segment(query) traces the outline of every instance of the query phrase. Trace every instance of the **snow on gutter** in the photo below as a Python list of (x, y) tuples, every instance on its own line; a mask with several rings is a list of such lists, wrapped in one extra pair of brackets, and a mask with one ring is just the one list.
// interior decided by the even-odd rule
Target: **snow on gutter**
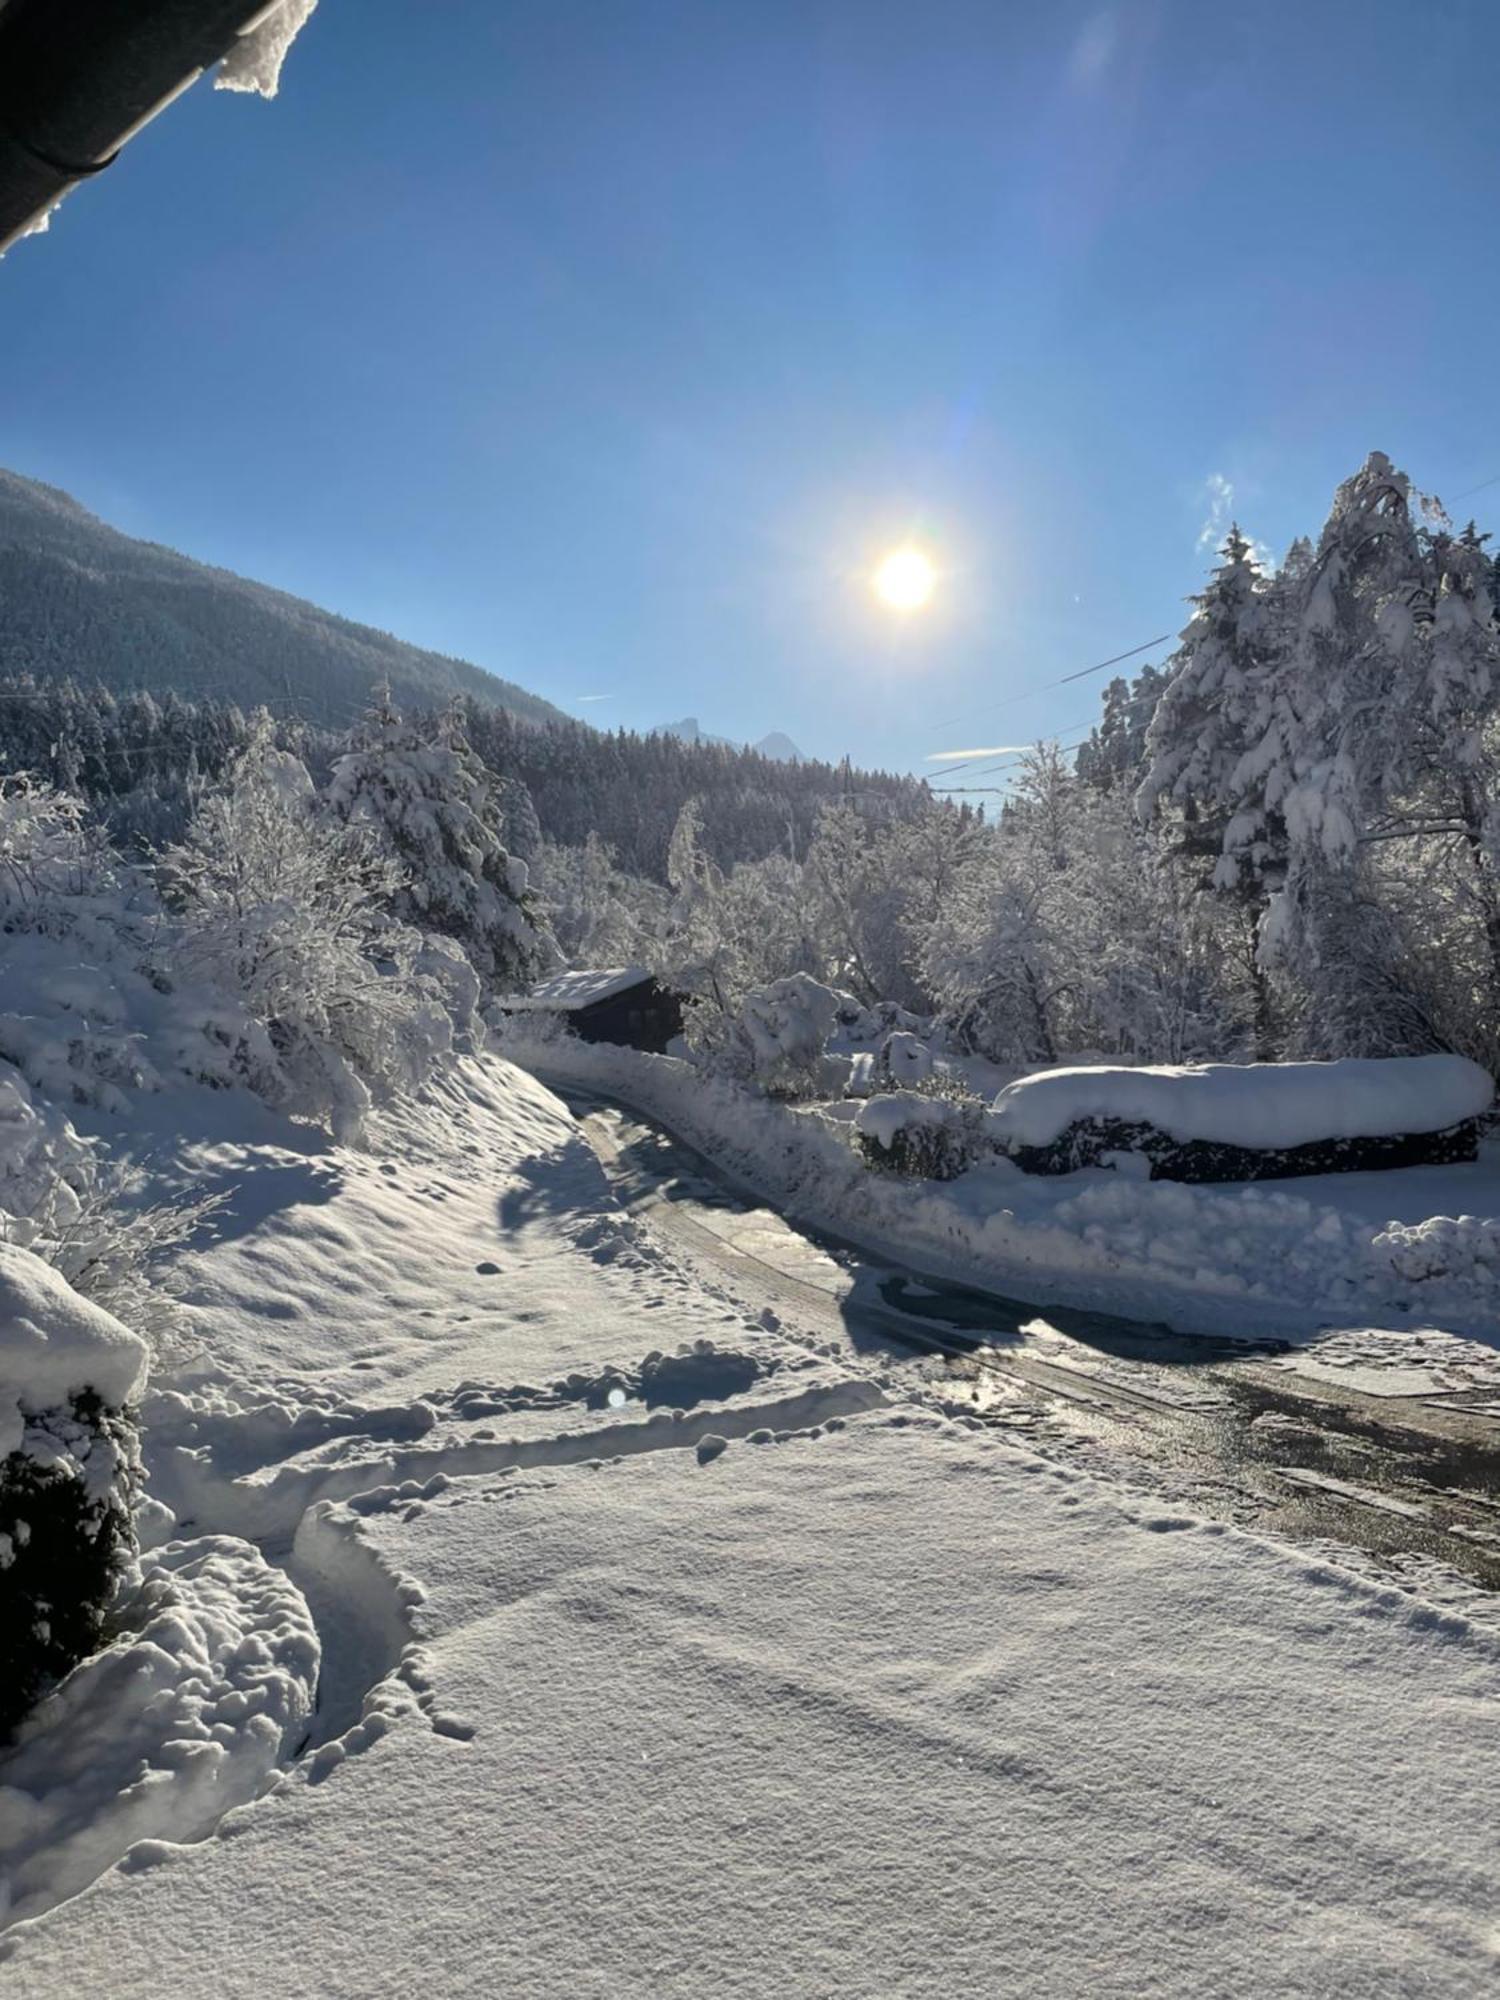
[(0, 255), (23, 236), (45, 229), (51, 212), (72, 188), (110, 167), (126, 143), (215, 63), (224, 60), (221, 86), (274, 96), (285, 51), (316, 5), (316, 0), (155, 0), (0, 0)]

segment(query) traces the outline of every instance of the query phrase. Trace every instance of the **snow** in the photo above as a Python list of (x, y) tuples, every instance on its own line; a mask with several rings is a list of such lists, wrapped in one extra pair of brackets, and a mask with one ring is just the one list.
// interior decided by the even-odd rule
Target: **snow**
[[(371, 1118), (358, 1151), (239, 1092), (175, 1087), (78, 1114), (101, 1145), (151, 1160), (152, 1188), (227, 1194), (187, 1272), (194, 1352), (153, 1384), (141, 1411), (152, 1495), (142, 1587), (113, 1646), (74, 1673), (0, 1766), (0, 1862), (17, 1918), (0, 1939), (6, 1993), (365, 1998), (380, 1993), (933, 1995), (1003, 1990), (1036, 1995), (1469, 1994), (1492, 1980), (1500, 1954), (1500, 1750), (1485, 1722), (1500, 1691), (1500, 1644), (1480, 1626), (1293, 1550), (1109, 1488), (961, 1419), (832, 1327), (748, 1309), (619, 1205), (575, 1122), (541, 1081), (491, 1055), (454, 1060)], [(1359, 1206), (1337, 1212), (1306, 1182), (1289, 1194), (1176, 1188), (1094, 1172), (1043, 1185), (1003, 1163), (936, 1190), (868, 1172), (841, 1129), (665, 1059), (563, 1040), (545, 1058), (659, 1102), (791, 1206), (830, 1215), (892, 1254), (1042, 1275), (1112, 1296), (1173, 1297), (1174, 1258), (1215, 1256), (1219, 1282), (1274, 1275), (1295, 1318), (1329, 1276), (1357, 1271), (1382, 1227), (1431, 1224), (1420, 1202), (1382, 1216), (1381, 1175), (1359, 1175)], [(1486, 1166), (1430, 1170), (1429, 1196), (1500, 1189)], [(1265, 1332), (1277, 1299), (1217, 1294)], [(1440, 1302), (1451, 1277), (1407, 1281)]]
[(277, 96), (281, 70), (290, 46), (317, 6), (317, 0), (274, 0), (249, 27), (220, 65), (215, 81), (215, 88), (260, 94), (268, 99)]
[(78, 1294), (56, 1271), (24, 1247), (0, 1243), (0, 1459), (21, 1446), (26, 1415), (57, 1409), (77, 1392), (92, 1388), (109, 1407), (118, 1408), (134, 1399), (143, 1382), (147, 1358), (146, 1343), (109, 1313)]
[(132, 1629), (73, 1672), (24, 1725), (15, 1747), (0, 1760), (0, 1918), (24, 1919), (72, 1895), (141, 1841), (200, 1839), (234, 1806), (255, 1797), (311, 1715), (320, 1646), (304, 1599), (289, 1579), (246, 1544), (223, 1536), (175, 1543), (145, 1558)]
[(750, 1074), (771, 1088), (822, 1074), (830, 1060), (842, 1077), (852, 1066), (825, 1057), (824, 1052), (837, 1020), (841, 995), (801, 971), (746, 992), (734, 1024)]
[(846, 1426), (528, 1476), (462, 1477), (422, 1492), (371, 1492), (351, 1526), (391, 1576), (421, 1576), (417, 1646), (337, 1759), (311, 1762), (195, 1846), (151, 1845), (58, 1911), (9, 1932), (5, 1987), (20, 2000), (106, 1985), (121, 1998), (214, 1990), (232, 1999), (389, 1994), (845, 1994), (1205, 1995), (1460, 1996), (1483, 1990), (1496, 1974), (1500, 1753), (1486, 1722), (1500, 1689), (1495, 1643), (1470, 1624), (1248, 1535), (1119, 1501), (1087, 1479), (930, 1417), (878, 1412)]
[(659, 1118), (787, 1213), (916, 1267), (1042, 1304), (1063, 1304), (1165, 1322), (1182, 1333), (1322, 1339), (1329, 1328), (1358, 1328), (1357, 1339), (1379, 1346), (1381, 1333), (1425, 1326), (1493, 1341), (1500, 1337), (1500, 1289), (1494, 1280), (1500, 1226), (1500, 1159), (1489, 1148), (1475, 1164), (1400, 1172), (1307, 1176), (1273, 1184), (1188, 1186), (1099, 1168), (1051, 1177), (1025, 1175), (1003, 1157), (946, 1183), (892, 1179), (869, 1171), (853, 1150), (849, 1120), (772, 1104), (678, 1059), (564, 1039), (530, 1048), (520, 1034), (505, 1036), (505, 1050), (550, 1078), (597, 1085)]
[(1180, 1141), (1203, 1141), (1259, 1149), (1282, 1149), (1327, 1139), (1436, 1132), (1485, 1114), (1494, 1098), (1493, 1080), (1477, 1064), (1452, 1054), (1391, 1059), (1234, 1065), (1063, 1068), (1039, 1072), (1011, 1083), (997, 1096), (990, 1117), (990, 1133), (1006, 1147), (1047, 1147), (1074, 1123), (1091, 1117), (1149, 1124)]
[(535, 1009), (571, 1013), (614, 997), (650, 980), (652, 974), (643, 966), (630, 966), (614, 969), (565, 971), (539, 982), (526, 995), (507, 995), (503, 1003), (507, 1011)]
[(880, 1057), (882, 1064), (895, 1083), (910, 1084), (924, 1080), (933, 1074), (934, 1063), (930, 1047), (916, 1035), (905, 1031), (896, 1031), (887, 1036), (881, 1048)]

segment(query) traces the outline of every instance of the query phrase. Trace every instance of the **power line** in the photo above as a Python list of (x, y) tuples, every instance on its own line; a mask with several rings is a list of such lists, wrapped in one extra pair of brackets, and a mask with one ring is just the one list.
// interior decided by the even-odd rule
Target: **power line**
[(1119, 653), (1103, 661), (1030, 688), (1008, 697), (1003, 701), (932, 726), (937, 729), (951, 728), (1035, 695), (1089, 676), (1169, 641), (1174, 635), (1168, 632)]
[(1487, 489), (1500, 483), (1500, 474), (1497, 474), (1464, 491), (1452, 496), (1455, 501), (1462, 500)]
[[(1103, 717), (1096, 716), (1039, 736), (1036, 742), (1056, 742), (1076, 732), (1090, 732), (1099, 727)], [(1117, 715), (1147, 703), (1158, 703), (1162, 696), (1162, 688), (1152, 688), (1131, 696), (1117, 706), (1111, 713)], [(983, 770), (974, 769), (982, 764), (981, 757), (973, 757), (961, 763), (945, 764), (943, 770), (932, 773), (932, 778), (947, 777), (969, 769), (975, 775), (983, 775)], [(945, 788), (929, 783), (929, 789), (936, 790), (962, 788)], [(990, 765), (983, 769), (1010, 768)], [(1036, 744), (1028, 744), (1025, 748), (1034, 748)]]

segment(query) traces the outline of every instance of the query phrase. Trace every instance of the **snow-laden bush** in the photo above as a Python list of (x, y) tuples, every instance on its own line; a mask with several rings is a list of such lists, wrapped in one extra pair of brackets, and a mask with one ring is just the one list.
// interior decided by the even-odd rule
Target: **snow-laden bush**
[(848, 1063), (840, 1071), (826, 1056), (826, 1044), (836, 1022), (841, 995), (803, 973), (796, 973), (747, 992), (733, 1023), (723, 1067), (778, 1097), (799, 1097), (841, 1089)]
[(65, 1115), (53, 1105), (39, 1104), (25, 1078), (8, 1063), (0, 1062), (0, 1224), (7, 1240), (30, 1249), (38, 1237), (53, 1238), (76, 1222), (97, 1176), (96, 1151), (76, 1133)]
[(983, 1101), (956, 1086), (934, 1085), (925, 1090), (898, 1090), (871, 1097), (862, 1104), (855, 1120), (856, 1144), (867, 1165), (877, 1169), (915, 1178), (951, 1181), (991, 1151), (985, 1134)]
[(140, 1199), (146, 1177), (137, 1169), (104, 1160), (96, 1143), (80, 1137), (60, 1108), (39, 1100), (18, 1070), (0, 1062), (0, 1244), (31, 1252), (60, 1273), (77, 1292), (116, 1317), (147, 1341), (158, 1359), (179, 1342), (185, 1325), (171, 1268), (174, 1257), (221, 1203), (216, 1195), (156, 1203)]
[(325, 1121), (340, 1139), (356, 1137), (376, 1091), (384, 1093), (415, 1082), (453, 1040), (441, 983), (417, 969), (425, 951), (421, 936), (382, 914), (401, 874), (367, 829), (322, 817), (307, 794), (288, 784), (284, 759), (267, 760), (264, 744), (252, 744), (218, 790), (205, 796), (183, 840), (162, 857), (163, 886), (177, 921), (162, 938), (156, 967), (163, 982), (180, 986), (182, 1028), (218, 1059), (218, 1081), (243, 1083), (282, 1109)]
[[(26, 1237), (27, 1246), (61, 1273), (79, 1294), (109, 1312), (146, 1340), (157, 1363), (183, 1359), (190, 1336), (190, 1318), (180, 1300), (179, 1254), (223, 1207), (226, 1197), (217, 1193), (158, 1202), (140, 1199), (149, 1179), (141, 1169), (108, 1162), (96, 1165), (68, 1221), (53, 1219), (47, 1228)], [(0, 1240), (20, 1242), (31, 1221), (0, 1216)]]
[(796, 973), (747, 993), (740, 1012), (740, 1029), (751, 1056), (755, 1076), (770, 1087), (790, 1089), (815, 1076), (837, 1015), (840, 995), (803, 973)]
[(896, 1031), (886, 1036), (878, 1053), (878, 1073), (883, 1083), (895, 1089), (915, 1087), (930, 1079), (934, 1072), (934, 1061), (930, 1048), (916, 1035), (907, 1031)]
[(105, 842), (80, 799), (23, 774), (0, 779), (0, 930), (70, 936), (91, 927), (101, 904), (115, 893), (119, 873)]
[(0, 1735), (8, 1733), (47, 1685), (97, 1645), (114, 1588), (134, 1552), (132, 1511), (140, 1477), (136, 1432), (128, 1410), (145, 1376), (145, 1344), (102, 1308), (84, 1299), (38, 1257), (13, 1245), (0, 1245)]

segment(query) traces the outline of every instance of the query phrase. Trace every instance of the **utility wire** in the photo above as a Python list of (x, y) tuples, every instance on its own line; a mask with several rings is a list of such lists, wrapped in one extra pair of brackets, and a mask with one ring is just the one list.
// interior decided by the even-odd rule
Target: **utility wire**
[(1019, 692), (996, 704), (991, 704), (980, 710), (969, 711), (965, 715), (932, 726), (938, 729), (947, 729), (994, 712), (996, 708), (1008, 706), (1037, 694), (1085, 678), (1138, 655), (1170, 640), (1174, 635), (1169, 632), (1126, 650), (1098, 663)]
[[(1089, 732), (1098, 727), (1102, 718), (1094, 717), (1055, 731), (1047, 731), (1037, 739), (1038, 742), (1057, 741), (1076, 732)], [(945, 763), (942, 769), (931, 774), (933, 778), (948, 777), (967, 770), (976, 775), (983, 774), (974, 768), (982, 764), (982, 758), (974, 757), (959, 763)], [(1127, 699), (1113, 712), (1119, 714), (1148, 702), (1158, 702), (1161, 698), (1162, 689), (1149, 689)], [(930, 783), (929, 788), (935, 790), (945, 789)], [(991, 765), (983, 768), (989, 769), (1004, 768)], [(1027, 744), (1028, 749), (1036, 746)]]
[(1497, 474), (1464, 491), (1452, 496), (1455, 501), (1462, 500), (1495, 485), (1500, 483), (1500, 474)]

